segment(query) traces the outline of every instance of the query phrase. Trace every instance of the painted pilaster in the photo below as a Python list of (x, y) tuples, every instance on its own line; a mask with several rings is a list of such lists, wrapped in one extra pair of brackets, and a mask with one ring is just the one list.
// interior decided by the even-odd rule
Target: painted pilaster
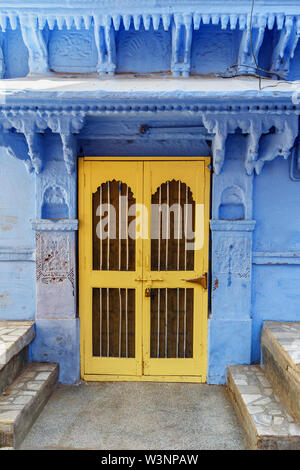
[(232, 152), (232, 148), (239, 148), (244, 152), (246, 148), (246, 139), (241, 136), (231, 136), (236, 142), (230, 145), (232, 155), (228, 158), (220, 175), (214, 174), (213, 185), (213, 211), (211, 223), (212, 243), (212, 282), (211, 286), (212, 312), (209, 322), (209, 348), (208, 383), (226, 383), (226, 365), (231, 364), (251, 364), (251, 337), (252, 329), (251, 306), (252, 262), (252, 234), (255, 227), (255, 222), (252, 218), (252, 198), (253, 176), (247, 176), (240, 157)]
[(77, 316), (77, 290), (76, 267), (77, 239), (78, 222), (76, 218), (77, 212), (77, 174), (75, 168), (69, 173), (61, 139), (57, 135), (53, 135), (47, 139), (45, 164), (42, 172), (36, 175), (36, 219), (32, 220), (32, 227), (35, 232), (36, 248), (36, 323), (37, 335), (31, 347), (31, 358), (35, 361), (57, 362), (60, 367), (59, 380), (64, 383), (73, 383), (79, 380), (79, 320)]

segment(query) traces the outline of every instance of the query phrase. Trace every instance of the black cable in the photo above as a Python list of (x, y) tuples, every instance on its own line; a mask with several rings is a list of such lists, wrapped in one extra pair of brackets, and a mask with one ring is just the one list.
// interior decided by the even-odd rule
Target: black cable
[(258, 66), (258, 63), (256, 59), (253, 47), (252, 32), (252, 26), (253, 12), (254, 8), (255, 0), (252, 0), (251, 12), (250, 17), (250, 25), (249, 23), (250, 31), (250, 42), (251, 52), (258, 72), (259, 84), (259, 89), (262, 90), (261, 83), (261, 79), (260, 70)]

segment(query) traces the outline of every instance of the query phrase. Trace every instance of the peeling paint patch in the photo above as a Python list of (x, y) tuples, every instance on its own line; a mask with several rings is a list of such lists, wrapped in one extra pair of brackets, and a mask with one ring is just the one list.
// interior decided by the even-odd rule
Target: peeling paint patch
[(4, 292), (0, 294), (0, 306), (1, 308), (5, 308), (10, 304), (9, 299), (11, 296), (11, 295), (8, 291), (4, 291)]
[(17, 223), (18, 219), (18, 217), (14, 216), (2, 216), (0, 220), (0, 229), (3, 231), (11, 231)]

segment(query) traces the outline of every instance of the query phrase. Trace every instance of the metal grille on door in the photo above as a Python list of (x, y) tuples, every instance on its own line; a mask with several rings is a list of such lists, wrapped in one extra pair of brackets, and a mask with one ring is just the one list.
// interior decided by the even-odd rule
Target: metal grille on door
[[(124, 183), (117, 181), (108, 181), (101, 185), (93, 195), (93, 269), (104, 271), (135, 271), (135, 239), (129, 236), (129, 227), (135, 232), (135, 199), (129, 187)], [(123, 288), (116, 289), (108, 288), (93, 288), (93, 355), (101, 357), (123, 357), (128, 358), (135, 357), (135, 290)]]
[[(152, 206), (151, 223), (151, 271), (181, 271), (194, 270), (194, 250), (188, 249), (188, 244), (194, 241), (193, 233), (195, 228), (195, 205), (190, 188), (184, 182), (172, 180), (162, 184), (152, 196), (151, 202)], [(193, 289), (167, 289), (160, 289), (151, 288), (151, 327), (150, 358), (185, 358), (193, 356)]]

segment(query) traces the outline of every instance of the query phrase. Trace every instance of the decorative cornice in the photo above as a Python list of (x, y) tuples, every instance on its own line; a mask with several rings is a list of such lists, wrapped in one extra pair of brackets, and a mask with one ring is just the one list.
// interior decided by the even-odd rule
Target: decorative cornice
[(42, 219), (31, 219), (30, 221), (32, 225), (32, 229), (37, 232), (44, 231), (51, 231), (51, 232), (55, 231), (59, 232), (64, 231), (62, 232), (69, 231), (77, 231), (78, 229), (78, 220), (76, 219), (62, 219), (58, 220)]
[(230, 220), (216, 220), (216, 219), (210, 221), (210, 227), (212, 231), (228, 231), (247, 232), (251, 232), (255, 229), (256, 221), (254, 220), (238, 220), (234, 221)]
[[(55, 99), (42, 99), (43, 93), (35, 100), (34, 93), (28, 93), (26, 98), (15, 95), (14, 98), (8, 94), (6, 103), (0, 107), (0, 140), (0, 144), (8, 148), (12, 155), (23, 160), (29, 172), (33, 169), (38, 173), (43, 169), (43, 134), (47, 128), (61, 135), (62, 147), (67, 172), (71, 174), (75, 171), (77, 154), (77, 142), (75, 137), (83, 127), (88, 116), (99, 117), (105, 116), (132, 117), (158, 119), (163, 116), (179, 119), (195, 116), (205, 132), (208, 140), (212, 139), (212, 149), (214, 170), (217, 175), (221, 173), (225, 158), (226, 139), (240, 129), (247, 141), (245, 156), (245, 170), (249, 176), (253, 173), (260, 174), (266, 161), (271, 161), (279, 156), (288, 159), (298, 133), (299, 104), (294, 105), (291, 98), (282, 93), (274, 100), (273, 94), (259, 98), (257, 94), (250, 93), (254, 97), (250, 105), (249, 97), (242, 94), (229, 94), (221, 101), (217, 98), (218, 94), (202, 97), (190, 97), (191, 93), (177, 92), (177, 98), (160, 93), (145, 92), (143, 96), (132, 97), (132, 93), (122, 94), (122, 98), (117, 98), (118, 93), (111, 93), (111, 100), (102, 100), (100, 90), (93, 102), (88, 92), (80, 92), (75, 100), (60, 97), (58, 106), (54, 106)], [(204, 132), (199, 130), (199, 139)], [(86, 101), (80, 96), (87, 96)]]

